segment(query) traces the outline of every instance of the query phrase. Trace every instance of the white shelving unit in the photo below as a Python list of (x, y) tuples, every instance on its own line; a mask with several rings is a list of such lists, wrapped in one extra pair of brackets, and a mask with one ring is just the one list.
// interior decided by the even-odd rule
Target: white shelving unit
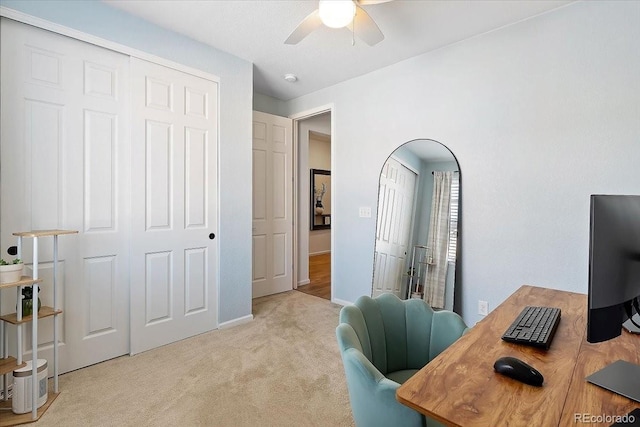
[[(18, 238), (18, 247), (17, 257), (21, 259), (23, 239), (31, 237), (33, 246), (32, 277), (24, 276), (17, 282), (0, 285), (0, 308), (3, 289), (15, 288), (17, 297), (16, 312), (0, 316), (1, 325), (0, 348), (0, 375), (4, 375), (4, 401), (0, 402), (0, 427), (10, 426), (35, 421), (46, 411), (52, 402), (58, 395), (58, 315), (62, 313), (58, 299), (57, 273), (58, 263), (58, 236), (79, 233), (72, 230), (37, 230), (32, 231), (12, 233)], [(15, 414), (5, 409), (12, 407), (8, 395), (8, 376), (14, 370), (26, 365), (23, 360), (23, 325), (30, 322), (32, 329), (32, 382), (31, 386), (32, 394), (32, 412), (25, 414)], [(37, 407), (39, 388), (37, 374), (38, 346), (38, 318), (53, 316), (53, 393), (49, 393), (48, 401), (41, 407)], [(38, 265), (39, 261), (38, 257), (39, 239), (45, 237), (53, 237), (53, 307), (42, 306), (39, 311), (37, 307), (38, 295), (38, 287), (34, 285), (43, 283), (39, 276)], [(33, 288), (33, 313), (29, 316), (23, 316), (21, 303), (22, 289), (29, 286)], [(17, 330), (17, 353), (15, 358), (8, 355), (8, 336), (7, 327), (8, 323), (15, 325)]]

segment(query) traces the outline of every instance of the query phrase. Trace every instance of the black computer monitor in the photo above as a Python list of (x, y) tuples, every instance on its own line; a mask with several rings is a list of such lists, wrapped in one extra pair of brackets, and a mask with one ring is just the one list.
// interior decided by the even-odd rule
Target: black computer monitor
[(591, 195), (588, 306), (587, 341), (593, 343), (611, 339), (620, 336), (623, 322), (632, 317), (634, 311), (639, 312), (640, 286), (640, 195)]

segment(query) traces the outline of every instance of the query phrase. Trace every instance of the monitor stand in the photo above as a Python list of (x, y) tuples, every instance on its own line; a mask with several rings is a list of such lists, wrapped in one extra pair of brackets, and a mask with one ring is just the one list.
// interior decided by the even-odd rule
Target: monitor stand
[(589, 382), (618, 394), (622, 395), (637, 402), (640, 402), (640, 388), (637, 387), (640, 382), (640, 366), (623, 360), (618, 360), (589, 376), (585, 379)]
[[(630, 319), (627, 320), (627, 321), (623, 323), (623, 326), (625, 330), (631, 333), (638, 334), (640, 334), (640, 328), (634, 325)], [(635, 323), (640, 324), (640, 314), (636, 314), (632, 317), (635, 322)]]

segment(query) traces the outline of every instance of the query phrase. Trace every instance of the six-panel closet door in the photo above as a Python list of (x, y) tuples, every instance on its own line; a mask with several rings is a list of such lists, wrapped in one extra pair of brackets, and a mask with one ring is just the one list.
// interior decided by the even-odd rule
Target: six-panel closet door
[(132, 201), (131, 314), (131, 354), (136, 353), (214, 329), (217, 325), (217, 243), (216, 239), (217, 224), (217, 83), (132, 57), (133, 114), (132, 153)]
[[(217, 83), (166, 67), (148, 63), (111, 50), (1, 18), (2, 87), (0, 178), (0, 250), (5, 258), (7, 247), (15, 244), (12, 231), (59, 228), (80, 230), (78, 235), (60, 238), (59, 298), (63, 311), (60, 324), (60, 370), (65, 372), (132, 352), (136, 352), (217, 328), (217, 237), (217, 167)], [(39, 247), (42, 304), (51, 305), (52, 242), (43, 239)], [(52, 360), (52, 318), (45, 318), (39, 328), (39, 356)], [(15, 296), (3, 299), (3, 313), (15, 310)], [(31, 260), (30, 245), (25, 245), (22, 256), (28, 264)], [(30, 343), (29, 328), (25, 328), (25, 343)]]
[[(17, 243), (11, 232), (38, 229), (76, 229), (80, 234), (60, 238), (58, 281), (60, 306), (65, 311), (60, 317), (60, 371), (64, 372), (128, 353), (129, 345), (129, 176), (130, 162), (129, 57), (118, 53), (2, 18), (1, 25), (2, 61), (1, 173), (0, 211), (2, 256), (6, 257), (7, 247)], [(44, 281), (41, 287), (42, 305), (53, 306), (52, 283), (52, 239), (43, 237), (40, 241), (39, 272)], [(53, 318), (39, 320), (39, 357), (52, 360)], [(32, 259), (31, 242), (25, 239), (23, 257), (28, 266)], [(3, 313), (15, 311), (15, 297), (4, 301)], [(24, 328), (26, 348), (30, 354), (30, 328)], [(16, 333), (8, 333), (12, 340)]]

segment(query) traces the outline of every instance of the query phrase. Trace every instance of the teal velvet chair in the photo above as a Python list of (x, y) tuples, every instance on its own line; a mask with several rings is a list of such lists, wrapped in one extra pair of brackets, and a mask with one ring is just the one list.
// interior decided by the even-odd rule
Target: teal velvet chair
[(342, 307), (336, 334), (343, 361), (354, 420), (358, 427), (395, 426), (439, 426), (440, 424), (398, 402), (395, 395), (399, 386), (466, 332), (467, 328), (460, 316), (450, 311), (434, 311), (426, 302), (417, 299), (401, 300), (393, 294), (383, 294), (376, 298), (360, 297), (354, 305)]

